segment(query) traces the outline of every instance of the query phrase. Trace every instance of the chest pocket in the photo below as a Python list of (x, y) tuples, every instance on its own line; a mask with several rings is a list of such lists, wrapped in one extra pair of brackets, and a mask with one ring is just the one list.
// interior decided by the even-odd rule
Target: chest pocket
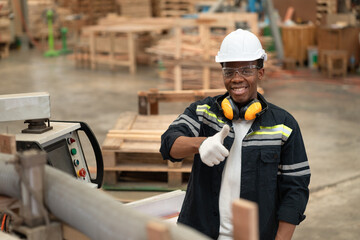
[(280, 160), (280, 151), (279, 151), (275, 149), (273, 150), (261, 150), (261, 154), (260, 159), (261, 157), (260, 166), (260, 185), (269, 189), (270, 188), (271, 189), (276, 188), (277, 182), (278, 164), (279, 166)]

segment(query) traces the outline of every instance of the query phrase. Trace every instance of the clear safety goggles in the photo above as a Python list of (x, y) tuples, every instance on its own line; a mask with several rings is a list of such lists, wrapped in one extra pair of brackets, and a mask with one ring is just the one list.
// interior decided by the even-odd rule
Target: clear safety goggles
[(246, 66), (237, 68), (227, 68), (229, 67), (222, 68), (222, 72), (225, 79), (230, 79), (234, 77), (235, 75), (236, 72), (237, 74), (238, 72), (239, 76), (245, 77), (244, 78), (253, 76), (255, 75), (257, 70), (261, 68), (256, 65), (248, 65), (250, 66)]

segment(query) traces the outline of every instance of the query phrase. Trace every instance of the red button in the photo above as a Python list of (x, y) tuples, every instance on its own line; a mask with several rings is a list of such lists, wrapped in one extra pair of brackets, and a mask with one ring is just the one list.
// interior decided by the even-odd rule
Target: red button
[(84, 168), (80, 169), (78, 172), (77, 170), (77, 175), (80, 177), (85, 177), (86, 176), (86, 172)]
[(67, 138), (68, 145), (69, 144), (71, 144), (75, 142), (76, 140), (73, 138)]

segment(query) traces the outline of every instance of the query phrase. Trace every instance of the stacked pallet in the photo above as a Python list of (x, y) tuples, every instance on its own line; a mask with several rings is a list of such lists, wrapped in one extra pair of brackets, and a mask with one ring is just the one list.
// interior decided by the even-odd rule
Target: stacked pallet
[(316, 16), (317, 20), (316, 24), (319, 25), (324, 25), (326, 19), (326, 15), (329, 14), (333, 14), (337, 13), (338, 6), (337, 5), (337, 0), (317, 0), (317, 4), (316, 9), (317, 13)]
[[(27, 4), (28, 4), (28, 32), (31, 33), (31, 37), (35, 39), (42, 39), (46, 37), (47, 37), (48, 31), (46, 15), (46, 10), (49, 9), (55, 9), (55, 5), (53, 0), (29, 0)], [(56, 35), (58, 27), (58, 26), (57, 22), (54, 22), (54, 32)]]
[(138, 115), (131, 111), (122, 113), (113, 129), (109, 131), (102, 146), (102, 152), (104, 160), (104, 184), (118, 184), (117, 187), (124, 189), (133, 189), (139, 186), (139, 181), (142, 187), (149, 187), (145, 182), (151, 182), (149, 186), (156, 186), (167, 189), (181, 187), (186, 178), (184, 174), (190, 175), (192, 159), (188, 158), (181, 163), (173, 163), (163, 160), (159, 152), (161, 135), (178, 115)]
[(166, 88), (178, 90), (195, 89), (210, 89), (223, 87), (220, 65), (214, 62), (215, 57), (223, 39), (228, 33), (234, 30), (239, 22), (246, 22), (252, 32), (258, 34), (257, 21), (257, 15), (249, 13), (239, 14), (225, 13), (227, 14), (206, 14), (200, 15), (199, 19), (178, 19), (174, 35), (169, 38), (161, 40), (157, 44), (146, 50), (153, 54), (156, 60), (159, 64), (160, 76), (165, 80)]
[(153, 17), (161, 17), (161, 1), (163, 0), (151, 0), (151, 4), (152, 14)]
[(152, 15), (151, 0), (117, 0), (118, 5), (119, 3), (120, 9), (120, 14), (121, 16), (139, 18), (147, 17), (151, 17)]
[[(158, 62), (159, 66), (160, 77), (165, 80), (165, 88), (179, 90), (181, 89), (176, 89), (175, 78), (175, 69), (177, 65), (181, 65), (180, 77), (182, 82), (182, 90), (193, 89), (203, 89), (203, 70), (202, 65), (205, 61), (202, 61), (202, 57), (205, 53), (205, 52), (201, 44), (201, 40), (199, 35), (188, 34), (187, 32), (181, 32), (179, 39), (175, 36), (167, 39), (162, 39), (155, 45), (147, 49), (147, 52), (154, 54)], [(210, 72), (210, 89), (216, 88), (220, 88), (223, 86), (222, 81), (217, 81), (222, 78), (219, 64), (211, 64), (209, 60), (205, 62), (209, 62)], [(212, 35), (208, 40), (210, 47), (207, 53), (213, 59), (214, 59), (223, 37), (216, 36)], [(179, 61), (174, 50), (177, 48), (176, 43), (181, 41)]]
[(10, 44), (13, 40), (13, 38), (10, 29), (10, 25), (11, 23), (9, 18), (10, 10), (7, 0), (1, 0), (0, 3), (0, 57), (3, 58), (8, 57), (9, 53), (9, 48)]
[(186, 14), (195, 13), (194, 2), (193, 0), (161, 0), (160, 5), (161, 16), (164, 17), (179, 17)]
[(73, 14), (81, 14), (85, 15), (87, 20), (87, 24), (95, 24), (99, 18), (104, 17), (109, 13), (113, 13), (118, 11), (117, 5), (115, 0), (60, 0), (62, 1), (58, 1), (58, 5), (62, 7), (64, 7), (70, 9)]
[(46, 14), (47, 10), (53, 10), (54, 14), (53, 25), (53, 33), (55, 38), (60, 36), (60, 29), (65, 21), (66, 17), (71, 14), (70, 10), (68, 9), (57, 6), (54, 0), (29, 0), (27, 4), (28, 6), (28, 15), (27, 34), (35, 40), (41, 40), (44, 42), (48, 35), (48, 25), (47, 18)]

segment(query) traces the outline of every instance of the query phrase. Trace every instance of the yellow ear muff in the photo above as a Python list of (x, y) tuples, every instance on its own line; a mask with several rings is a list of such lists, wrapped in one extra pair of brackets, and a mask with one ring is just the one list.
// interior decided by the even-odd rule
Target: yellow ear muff
[(254, 101), (256, 102), (251, 103), (251, 105), (249, 105), (245, 112), (244, 117), (245, 120), (251, 120), (256, 118), (256, 114), (262, 111), (262, 107), (260, 102), (258, 101)]
[(232, 109), (231, 103), (230, 103), (228, 98), (226, 98), (221, 102), (221, 106), (224, 114), (227, 119), (232, 120), (234, 116), (233, 107)]

